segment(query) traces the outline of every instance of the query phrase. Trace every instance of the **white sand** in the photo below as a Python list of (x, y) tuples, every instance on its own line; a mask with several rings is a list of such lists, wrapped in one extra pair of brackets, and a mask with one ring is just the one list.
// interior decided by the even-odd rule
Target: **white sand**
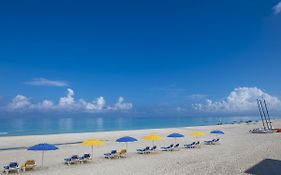
[[(94, 160), (90, 163), (73, 165), (69, 166), (63, 164), (63, 159), (74, 154), (82, 154), (86, 152), (90, 152), (90, 148), (80, 145), (71, 145), (59, 146), (59, 151), (50, 151), (45, 154), (45, 168), (38, 168), (31, 172), (21, 173), (23, 174), (46, 175), (105, 175), (110, 174), (121, 175), (145, 174), (149, 175), (178, 174), (193, 174), (197, 175), (212, 174), (222, 174), (224, 175), (231, 174), (235, 175), (240, 174), (247, 174), (243, 172), (264, 159), (270, 159), (281, 160), (281, 133), (267, 134), (252, 134), (248, 133), (249, 130), (261, 126), (261, 122), (257, 124), (242, 124), (215, 126), (209, 126), (163, 129), (145, 130), (123, 131), (88, 133), (30, 136), (0, 137), (0, 148), (28, 146), (43, 142), (54, 143), (74, 142), (92, 138), (107, 140), (106, 145), (101, 147), (94, 147)], [(226, 134), (222, 138), (221, 144), (213, 146), (204, 145), (199, 149), (186, 149), (182, 148), (180, 151), (166, 152), (158, 152), (154, 154), (144, 155), (139, 155), (135, 153), (136, 148), (139, 148), (153, 144), (149, 141), (145, 141), (141, 139), (145, 135), (153, 133), (164, 137), (170, 133), (177, 132), (184, 134), (186, 137), (177, 141), (181, 144), (190, 143), (196, 139), (190, 136), (190, 133), (194, 131), (202, 131), (207, 133), (214, 129), (224, 130)], [(28, 159), (34, 159), (41, 165), (41, 153), (23, 150), (10, 150), (8, 151), (0, 151), (0, 164), (1, 168), (6, 164), (14, 160), (22, 163)], [(120, 159), (108, 160), (103, 158), (103, 153), (108, 152), (112, 149), (120, 149), (125, 148), (124, 144), (114, 142), (117, 138), (128, 135), (133, 136), (141, 141), (129, 144), (129, 153), (127, 158)], [(166, 137), (163, 141), (154, 142), (158, 147), (167, 145), (175, 141)], [(206, 136), (198, 140), (206, 140), (214, 138), (214, 135), (206, 134)], [(275, 120), (274, 125), (276, 128), (281, 127), (281, 121)]]

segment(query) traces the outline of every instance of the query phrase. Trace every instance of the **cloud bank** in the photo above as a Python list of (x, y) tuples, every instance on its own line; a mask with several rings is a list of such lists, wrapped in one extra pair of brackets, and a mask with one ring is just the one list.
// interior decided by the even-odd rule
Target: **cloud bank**
[(281, 106), (281, 102), (277, 97), (270, 95), (262, 90), (256, 87), (238, 87), (233, 90), (225, 99), (218, 101), (213, 101), (209, 99), (206, 100), (206, 103), (194, 104), (193, 103), (193, 108), (200, 111), (209, 112), (215, 112), (234, 113), (249, 112), (258, 110), (257, 109), (257, 105), (256, 98), (265, 99), (268, 104), (269, 108), (273, 110), (280, 110)]
[(57, 111), (80, 112), (103, 112), (114, 111), (129, 110), (133, 107), (132, 103), (125, 102), (124, 98), (123, 97), (119, 97), (117, 102), (116, 103), (112, 105), (108, 105), (106, 104), (106, 100), (102, 96), (97, 98), (96, 100), (91, 101), (87, 101), (83, 99), (78, 99), (77, 101), (74, 97), (74, 91), (68, 87), (66, 96), (59, 98), (58, 102), (56, 105), (53, 101), (47, 100), (43, 100), (42, 102), (36, 103), (32, 103), (30, 99), (25, 96), (21, 95), (18, 95), (12, 99), (12, 100), (5, 108), (5, 110), (10, 112), (19, 111), (23, 112), (30, 111)]
[(59, 80), (51, 80), (44, 78), (34, 78), (36, 79), (31, 80), (33, 81), (25, 82), (25, 84), (37, 86), (48, 86), (63, 87), (67, 87), (68, 85), (69, 84), (65, 81)]
[(274, 14), (276, 15), (280, 13), (281, 11), (281, 0), (280, 2), (276, 4), (273, 8)]

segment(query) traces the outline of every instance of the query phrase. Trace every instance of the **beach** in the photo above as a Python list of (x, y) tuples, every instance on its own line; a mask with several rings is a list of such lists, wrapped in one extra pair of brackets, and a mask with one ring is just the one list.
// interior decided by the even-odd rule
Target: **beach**
[[(269, 166), (264, 166), (261, 162), (266, 161), (272, 161), (281, 162), (281, 134), (277, 133), (269, 134), (253, 134), (249, 133), (250, 129), (257, 128), (262, 126), (261, 122), (253, 124), (245, 124), (247, 123), (219, 125), (172, 128), (119, 131), (84, 133), (45, 135), (15, 136), (0, 137), (0, 164), (1, 168), (11, 161), (17, 161), (21, 164), (30, 159), (36, 160), (37, 166), (36, 170), (25, 172), (20, 174), (49, 175), (63, 175), (61, 174), (76, 175), (80, 174), (87, 175), (108, 175), (113, 174), (138, 175), (145, 174), (149, 175), (192, 174), (196, 175), (213, 174), (233, 175), (244, 174), (249, 171), (258, 168), (260, 174), (280, 174), (280, 169), (275, 169)], [(93, 160), (88, 163), (72, 165), (68, 166), (63, 163), (65, 158), (75, 154), (81, 155), (87, 152), (91, 153), (91, 148), (78, 143), (74, 144), (67, 144), (59, 145), (59, 150), (53, 151), (49, 151), (45, 153), (44, 167), (40, 168), (41, 162), (41, 152), (28, 151), (25, 149), (18, 149), (4, 150), (5, 148), (26, 147), (41, 143), (49, 143), (53, 144), (68, 143), (73, 143), (85, 140), (86, 139), (100, 139), (106, 142), (105, 146), (94, 147), (94, 153)], [(185, 137), (176, 140), (181, 146), (180, 151), (158, 151), (154, 153), (142, 155), (136, 153), (136, 148), (142, 148), (146, 146), (152, 146), (152, 142), (141, 139), (148, 134), (156, 134), (165, 138), (160, 141), (155, 141), (155, 145), (159, 147), (168, 145), (174, 143), (174, 139), (165, 137), (174, 132), (183, 133)], [(136, 138), (140, 141), (128, 144), (128, 153), (126, 158), (115, 159), (109, 160), (104, 158), (103, 154), (109, 152), (113, 149), (121, 150), (127, 147), (124, 143), (116, 143), (115, 140), (123, 136), (131, 136)], [(187, 144), (198, 140), (202, 141), (212, 139), (218, 137), (209, 133), (213, 129), (223, 130), (226, 134), (218, 136), (221, 140), (219, 144), (215, 145), (201, 145), (201, 148), (187, 149), (183, 148), (183, 144)], [(207, 134), (203, 137), (195, 138), (190, 135), (195, 131), (201, 131)], [(281, 120), (274, 120), (273, 124), (275, 128), (281, 128)], [(257, 167), (261, 165), (263, 168)]]

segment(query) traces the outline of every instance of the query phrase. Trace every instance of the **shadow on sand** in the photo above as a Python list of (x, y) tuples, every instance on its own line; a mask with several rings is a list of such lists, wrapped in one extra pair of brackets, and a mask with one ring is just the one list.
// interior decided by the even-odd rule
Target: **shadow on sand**
[(247, 170), (244, 172), (246, 173), (254, 175), (280, 175), (281, 173), (281, 160), (265, 159), (263, 160)]

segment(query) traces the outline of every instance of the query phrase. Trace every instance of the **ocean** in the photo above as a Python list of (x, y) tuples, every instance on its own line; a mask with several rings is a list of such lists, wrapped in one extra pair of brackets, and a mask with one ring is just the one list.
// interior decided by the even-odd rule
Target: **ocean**
[(72, 133), (105, 131), (124, 130), (147, 129), (178, 127), (195, 126), (212, 125), (216, 124), (220, 122), (224, 123), (228, 123), (245, 122), (249, 120), (253, 121), (260, 120), (260, 116), (244, 116), (222, 117), (217, 117), (211, 116), (213, 117), (63, 117), (59, 118), (51, 117), (26, 117), (2, 118), (0, 124), (0, 137), (7, 136), (32, 135), (47, 134)]

